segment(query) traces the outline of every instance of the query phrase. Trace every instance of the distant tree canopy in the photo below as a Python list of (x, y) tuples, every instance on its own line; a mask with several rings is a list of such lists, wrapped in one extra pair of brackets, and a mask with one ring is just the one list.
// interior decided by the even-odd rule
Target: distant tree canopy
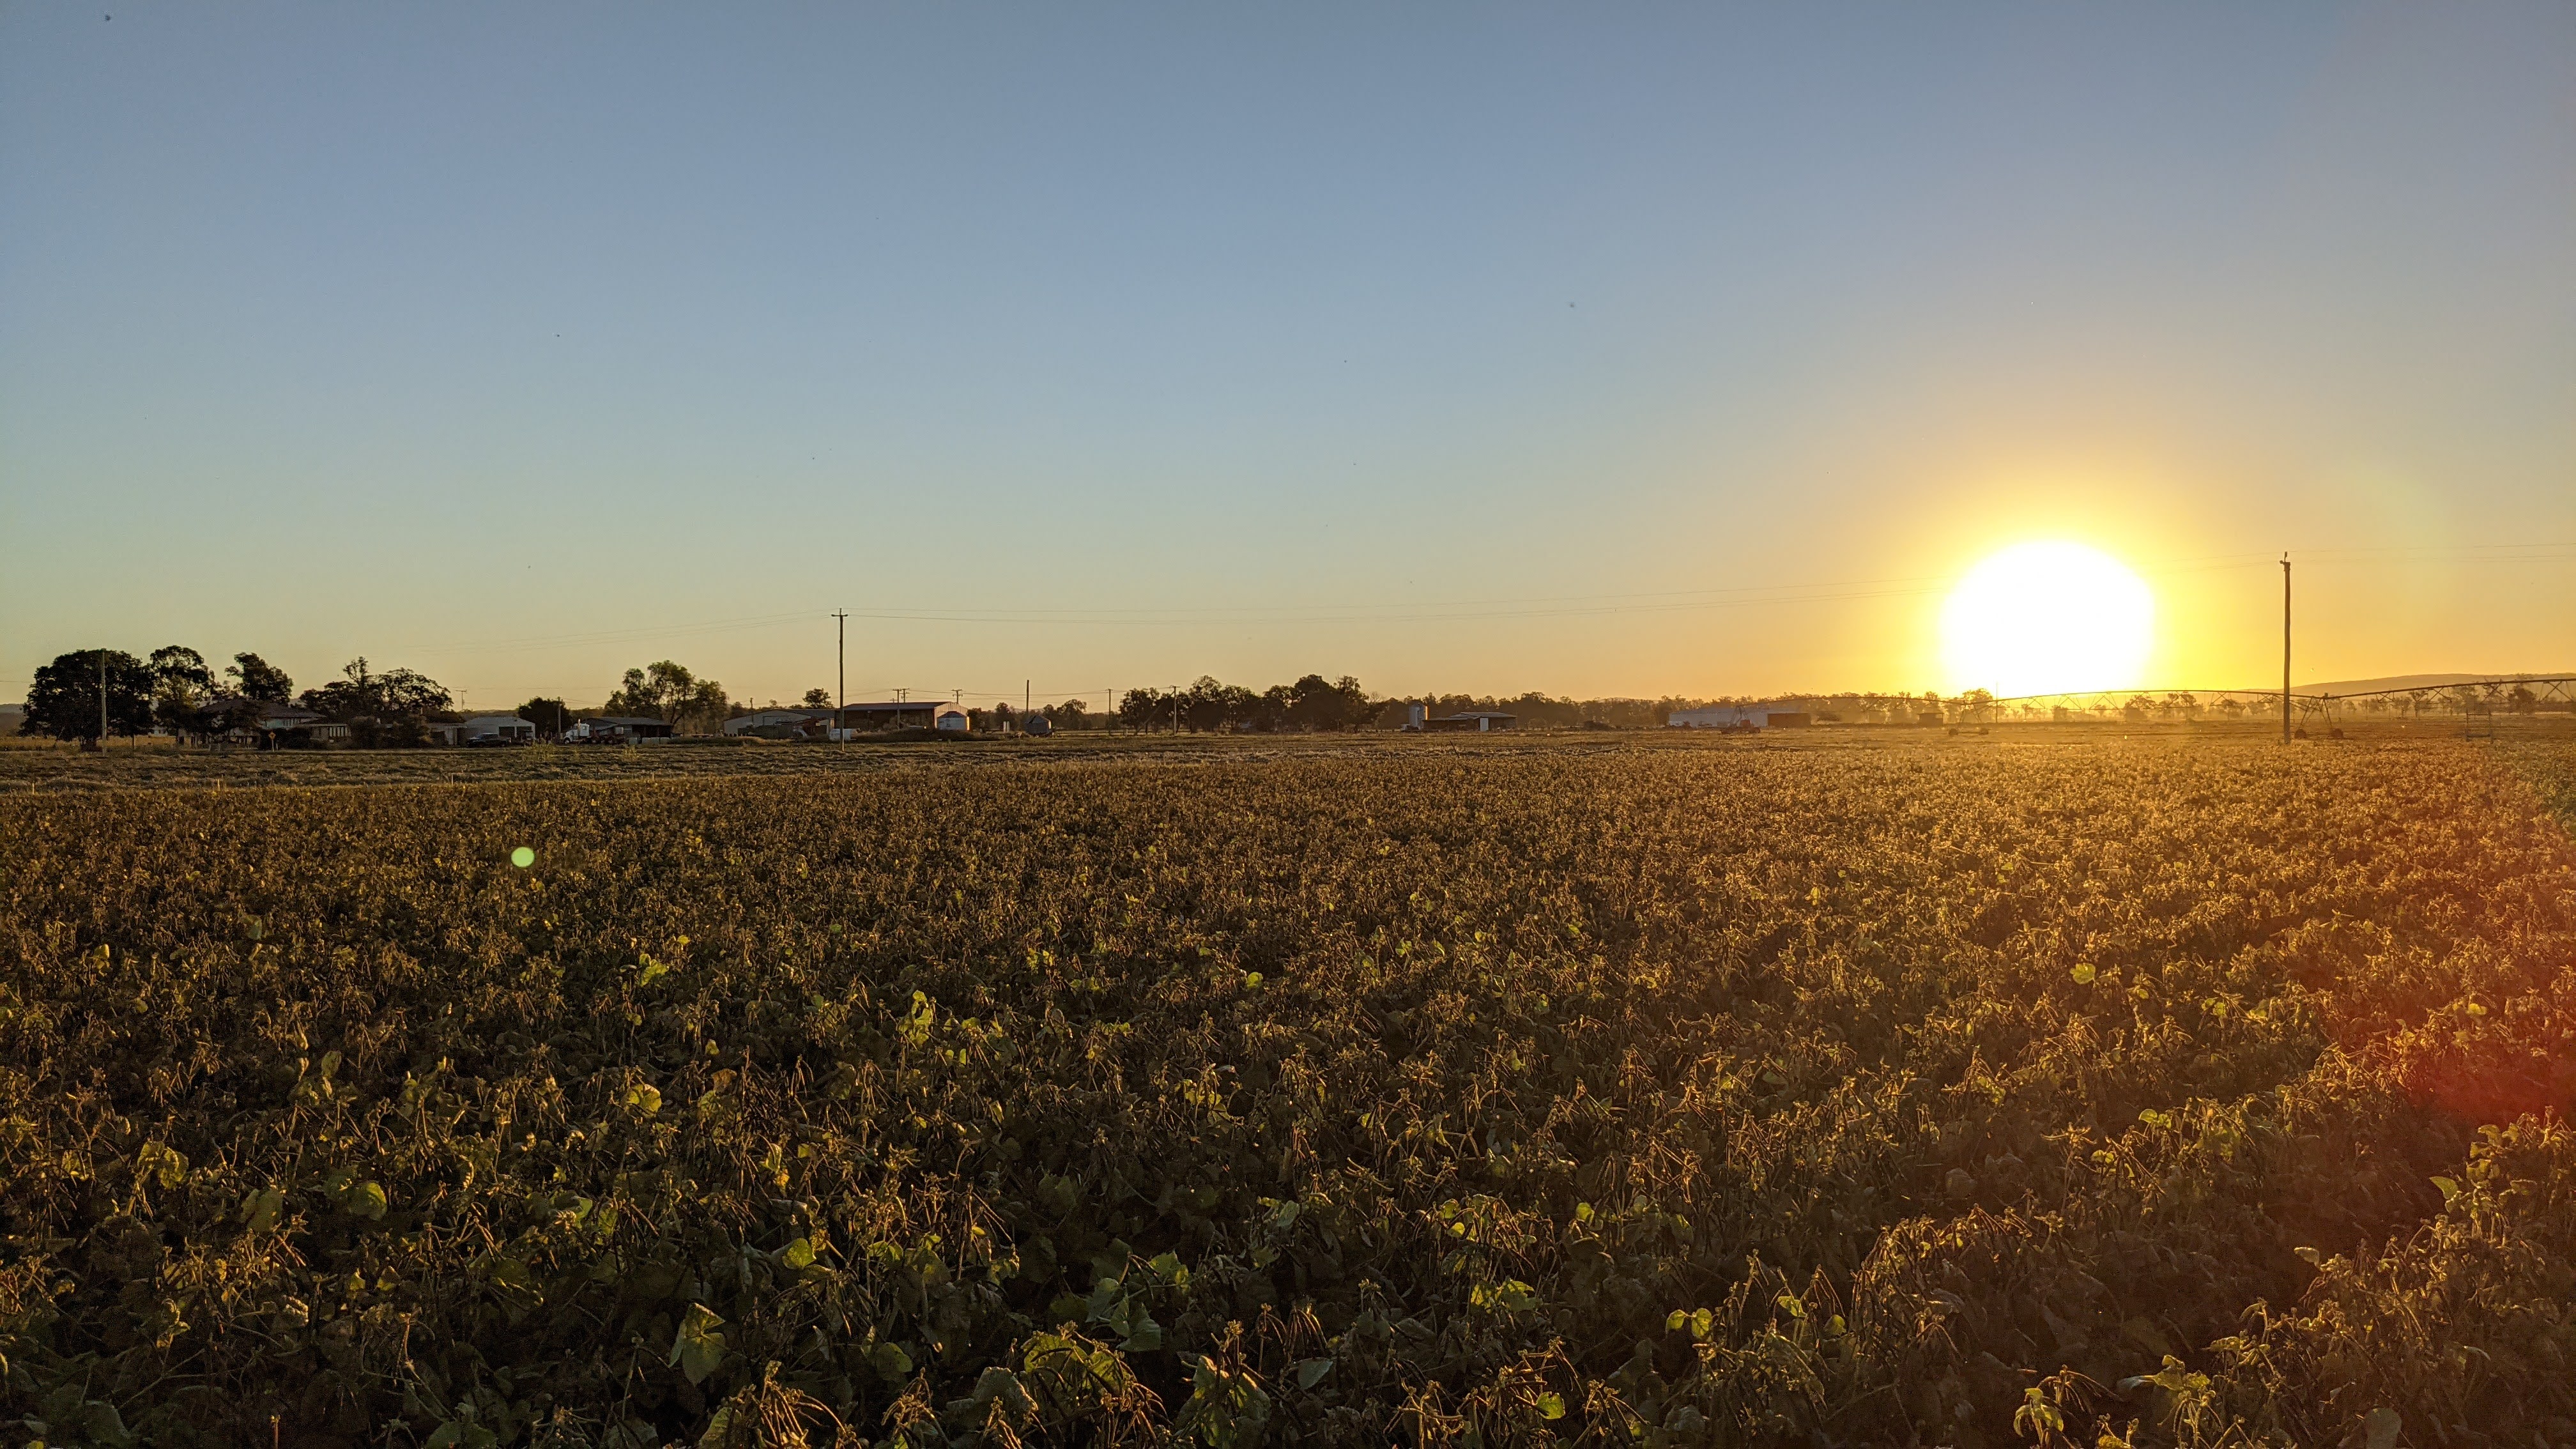
[[(1710, 706), (1782, 700), (1783, 696), (1620, 698), (1578, 699), (1531, 691), (1518, 696), (1438, 694), (1373, 699), (1352, 676), (1329, 681), (1319, 674), (1257, 692), (1206, 677), (1178, 690), (1134, 689), (1118, 697), (1114, 719), (1124, 727), (1144, 729), (1279, 731), (1398, 727), (1414, 705), (1432, 717), (1478, 711), (1510, 713), (1525, 728), (1661, 729), (1673, 713)], [(1853, 694), (1787, 696), (1819, 719), (1914, 725), (1926, 717), (1955, 720), (1988, 718), (1997, 705), (1986, 690), (1972, 690), (1951, 700), (1936, 694)], [(1051, 708), (1050, 717), (1065, 725), (1064, 713)]]
[(298, 703), (348, 727), (353, 742), (363, 747), (415, 745), (426, 740), (426, 725), (452, 703), (448, 691), (426, 676), (408, 669), (397, 669), (374, 674), (363, 655), (344, 666), (342, 678), (303, 693)]
[(803, 706), (810, 708), (828, 708), (833, 706), (834, 700), (830, 692), (820, 687), (815, 687), (806, 691), (802, 699)]
[(697, 678), (689, 669), (673, 661), (666, 660), (626, 671), (619, 689), (612, 693), (602, 707), (605, 714), (659, 718), (686, 732), (714, 732), (728, 716), (729, 698), (719, 681)]
[(1497, 711), (1514, 715), (1522, 727), (1637, 729), (1662, 728), (1672, 713), (1713, 703), (1732, 703), (1738, 701), (1672, 697), (1656, 699), (1620, 698), (1585, 700), (1530, 691), (1518, 696), (1427, 695), (1389, 700), (1374, 707), (1372, 722), (1386, 728), (1403, 724), (1408, 707), (1419, 704), (1432, 717), (1476, 711)]
[[(173, 643), (154, 650), (145, 661), (120, 651), (105, 651), (110, 734), (143, 735), (156, 727), (180, 738), (216, 735), (255, 723), (262, 706), (288, 701), (293, 684), (289, 676), (254, 653), (242, 652), (219, 676), (199, 650)], [(100, 650), (63, 655), (39, 672), (21, 732), (85, 741), (98, 736)], [(399, 687), (419, 677), (400, 670), (392, 678)]]
[(176, 736), (204, 731), (207, 713), (216, 701), (215, 676), (200, 653), (184, 646), (169, 645), (154, 651), (148, 662), (153, 679), (153, 713), (156, 723)]
[[(1369, 724), (1376, 710), (1358, 681), (1348, 675), (1330, 683), (1316, 673), (1289, 684), (1274, 685), (1261, 693), (1204, 676), (1185, 689), (1175, 691), (1131, 690), (1118, 702), (1117, 719), (1132, 728), (1230, 729), (1269, 732), (1285, 730), (1337, 731)], [(1082, 704), (1077, 700), (1069, 705), (1078, 716)]]
[(274, 703), (284, 703), (294, 698), (292, 680), (284, 671), (269, 664), (256, 653), (243, 652), (235, 655), (234, 662), (224, 672), (233, 681), (233, 691), (244, 698)]
[(214, 686), (214, 676), (203, 656), (195, 649), (173, 644), (153, 651), (149, 663), (157, 681), (178, 683), (202, 691), (211, 692)]
[(560, 698), (535, 697), (516, 709), (516, 716), (533, 724), (540, 736), (550, 738), (560, 737), (572, 726), (573, 714)]
[(62, 654), (36, 671), (19, 730), (21, 734), (46, 736), (65, 741), (99, 739), (101, 732), (101, 696), (104, 688), (107, 733), (130, 736), (148, 733), (153, 728), (155, 675), (151, 665), (121, 650), (85, 650)]

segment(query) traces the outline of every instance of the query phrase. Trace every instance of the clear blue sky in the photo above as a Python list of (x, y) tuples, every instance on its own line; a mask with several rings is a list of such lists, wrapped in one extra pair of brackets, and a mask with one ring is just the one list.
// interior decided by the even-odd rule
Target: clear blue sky
[(0, 695), (71, 647), (256, 649), (313, 684), (353, 654), (423, 669), (489, 706), (541, 692), (595, 702), (625, 665), (673, 656), (757, 699), (831, 683), (832, 608), (852, 609), (850, 688), (1091, 697), (1105, 686), (1355, 672), (1370, 686), (1603, 694), (1925, 686), (1941, 586), (1991, 547), (2039, 534), (2097, 542), (2149, 574), (2172, 628), (2160, 671), (2186, 685), (2265, 677), (2280, 548), (2310, 552), (2307, 654), (2319, 675), (2576, 666), (2576, 548), (2576, 506), (2576, 6), (1216, 6), (0, 5)]

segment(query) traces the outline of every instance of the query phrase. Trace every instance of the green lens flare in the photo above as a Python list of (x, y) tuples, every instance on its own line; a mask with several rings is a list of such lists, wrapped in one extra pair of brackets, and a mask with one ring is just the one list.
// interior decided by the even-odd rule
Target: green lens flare
[(535, 859), (535, 853), (531, 848), (523, 846), (513, 850), (510, 857), (511, 862), (514, 866), (524, 869), (532, 866)]

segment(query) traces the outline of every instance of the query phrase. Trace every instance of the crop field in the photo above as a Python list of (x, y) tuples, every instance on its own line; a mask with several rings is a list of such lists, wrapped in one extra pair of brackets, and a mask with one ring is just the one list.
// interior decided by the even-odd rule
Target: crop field
[(744, 770), (530, 779), (298, 788), (155, 779), (113, 753), (83, 789), (25, 764), (0, 806), (0, 1411), (14, 1443), (291, 1446), (1279, 1444), (2576, 1446), (2576, 745), (2407, 741), (2292, 748), (2174, 736), (2125, 742), (1784, 747), (1716, 743), (1065, 754), (961, 767)]

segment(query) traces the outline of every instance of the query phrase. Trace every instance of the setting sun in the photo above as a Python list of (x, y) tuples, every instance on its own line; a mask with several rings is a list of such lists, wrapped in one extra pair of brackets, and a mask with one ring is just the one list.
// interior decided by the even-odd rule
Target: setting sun
[(2090, 546), (2062, 541), (2037, 541), (2009, 547), (1982, 560), (1955, 587), (1944, 606), (1941, 625), (1944, 660), (1954, 689), (1986, 688), (2001, 697), (2139, 686), (2154, 639), (2155, 602), (2150, 588), (2122, 562)]

